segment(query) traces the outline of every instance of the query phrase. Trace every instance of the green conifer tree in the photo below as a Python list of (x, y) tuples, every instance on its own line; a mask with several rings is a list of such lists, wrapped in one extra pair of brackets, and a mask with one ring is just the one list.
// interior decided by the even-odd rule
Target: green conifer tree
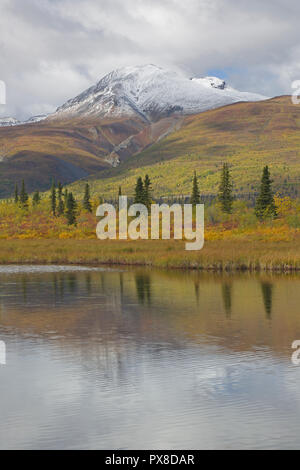
[(232, 191), (233, 189), (229, 167), (227, 163), (224, 163), (221, 176), (221, 181), (220, 181), (218, 197), (223, 212), (228, 214), (232, 213), (233, 197)]
[(90, 188), (88, 183), (86, 183), (85, 188), (84, 196), (83, 201), (83, 208), (87, 211), (91, 213), (92, 211), (92, 207), (90, 199)]
[(19, 200), (21, 207), (26, 208), (28, 208), (28, 195), (26, 191), (25, 184), (24, 180), (22, 180), (22, 184), (20, 193)]
[(41, 199), (40, 194), (38, 190), (36, 190), (33, 195), (32, 202), (33, 206), (36, 206), (40, 204)]
[(277, 215), (277, 209), (275, 205), (273, 192), (272, 191), (272, 181), (270, 176), (270, 172), (268, 166), (265, 166), (263, 170), (263, 175), (262, 175), (260, 191), (259, 195), (257, 199), (255, 209), (255, 213), (258, 219), (262, 220), (268, 217), (275, 218)]
[(58, 196), (57, 212), (58, 216), (60, 216), (64, 214), (65, 208), (65, 204), (63, 198), (63, 187), (61, 183), (59, 181), (58, 185), (57, 198)]
[(151, 205), (152, 200), (151, 195), (151, 181), (148, 174), (146, 174), (144, 181), (144, 203), (147, 207), (149, 210)]
[(52, 183), (50, 197), (51, 211), (54, 217), (56, 214), (56, 208), (57, 210), (56, 203), (57, 198), (56, 193), (56, 186), (54, 181), (54, 179)]
[(118, 191), (118, 197), (117, 204), (119, 211), (120, 209), (119, 199), (122, 195), (122, 189), (120, 185)]
[(68, 192), (67, 202), (66, 209), (66, 214), (68, 225), (75, 225), (76, 223), (76, 211), (77, 205), (74, 197), (72, 193), (73, 192)]
[(17, 205), (19, 201), (19, 194), (18, 185), (16, 182), (15, 186), (14, 197), (14, 201)]
[(64, 204), (66, 208), (68, 195), (68, 190), (66, 187), (63, 193)]
[(196, 171), (194, 172), (193, 183), (192, 194), (190, 198), (190, 205), (191, 203), (194, 207), (195, 206), (198, 204), (200, 204), (200, 194), (198, 185), (198, 181), (196, 173)]
[(139, 177), (136, 184), (135, 191), (134, 203), (137, 204), (144, 204), (145, 201), (144, 196), (145, 196), (144, 191), (144, 186), (143, 181), (141, 177)]

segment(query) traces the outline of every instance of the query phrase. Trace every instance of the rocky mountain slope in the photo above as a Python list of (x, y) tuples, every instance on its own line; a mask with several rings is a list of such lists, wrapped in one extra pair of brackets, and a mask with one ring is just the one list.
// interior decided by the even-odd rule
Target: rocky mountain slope
[(24, 123), (11, 118), (0, 118), (0, 197), (12, 194), (15, 182), (24, 179), (29, 190), (48, 188), (52, 178), (68, 183), (109, 168), (114, 168), (153, 144), (161, 141), (180, 128), (186, 116), (240, 101), (262, 101), (265, 97), (235, 90), (226, 84), (223, 80), (213, 77), (187, 79), (180, 75), (153, 65), (137, 67), (128, 67), (114, 71), (101, 79), (99, 83), (58, 108), (56, 112), (49, 116), (38, 116), (31, 118)]
[(70, 100), (58, 109), (51, 118), (64, 118), (73, 116), (114, 117), (135, 116), (151, 122), (175, 114), (194, 114), (225, 105), (240, 101), (259, 101), (267, 98), (260, 95), (244, 92), (240, 92), (227, 85), (224, 80), (214, 77), (196, 78), (188, 79), (174, 72), (152, 65), (136, 67), (126, 67), (112, 72), (101, 79), (99, 83), (85, 91), (77, 97)]
[[(185, 117), (179, 128), (158, 142), (130, 158), (116, 168), (105, 170), (89, 179), (92, 191), (108, 197), (115, 197), (119, 186), (122, 186), (122, 193), (132, 196), (137, 177), (148, 173), (151, 178), (154, 192), (156, 196), (185, 195), (190, 194), (194, 169), (198, 174), (201, 194), (217, 194), (221, 169), (224, 161), (230, 164), (234, 182), (234, 190), (236, 194), (242, 194), (246, 197), (259, 189), (262, 170), (267, 163), (270, 167), (275, 190), (294, 197), (300, 194), (300, 106), (293, 105), (290, 96), (282, 96), (256, 103), (238, 103), (202, 113)], [(79, 196), (84, 190), (84, 181), (71, 186)]]

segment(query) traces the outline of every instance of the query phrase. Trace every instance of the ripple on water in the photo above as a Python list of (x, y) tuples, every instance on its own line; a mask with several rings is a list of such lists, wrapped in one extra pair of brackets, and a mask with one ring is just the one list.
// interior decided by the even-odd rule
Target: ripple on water
[(101, 267), (75, 266), (77, 265), (72, 266), (68, 265), (64, 266), (56, 265), (0, 265), (0, 274), (15, 274), (22, 273), (26, 274), (37, 273), (48, 273), (71, 272), (93, 272), (97, 271), (102, 272), (113, 272), (115, 271), (120, 272), (120, 270), (111, 268)]

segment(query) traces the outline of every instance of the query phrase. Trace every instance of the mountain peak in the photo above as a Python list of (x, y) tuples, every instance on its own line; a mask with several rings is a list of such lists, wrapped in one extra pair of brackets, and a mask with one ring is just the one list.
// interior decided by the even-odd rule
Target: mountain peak
[(207, 76), (209, 77), (197, 78), (192, 78), (191, 80), (195, 82), (203, 85), (206, 86), (223, 90), (227, 87), (226, 81), (217, 77), (211, 77)]
[[(189, 115), (198, 113), (240, 101), (260, 101), (268, 98), (260, 95), (236, 90), (228, 85), (223, 79), (211, 76), (187, 78), (175, 72), (153, 64), (146, 64), (134, 66), (128, 66), (114, 70), (106, 75), (96, 84), (58, 108), (55, 113), (48, 117), (52, 119), (62, 119), (72, 117), (87, 117), (114, 118), (136, 116), (147, 122), (152, 122), (173, 114)], [(46, 114), (33, 117), (22, 123), (14, 118), (0, 118), (0, 127), (7, 126), (13, 126), (38, 122), (47, 118)]]
[(177, 73), (152, 64), (137, 66), (129, 66), (117, 69), (104, 76), (98, 83), (58, 108), (53, 117), (61, 118), (75, 116), (111, 117), (138, 116), (147, 121), (153, 121), (172, 114), (194, 114), (225, 105), (240, 101), (259, 101), (267, 98), (257, 94), (237, 91), (226, 84), (224, 80), (216, 77), (208, 77), (188, 79)]

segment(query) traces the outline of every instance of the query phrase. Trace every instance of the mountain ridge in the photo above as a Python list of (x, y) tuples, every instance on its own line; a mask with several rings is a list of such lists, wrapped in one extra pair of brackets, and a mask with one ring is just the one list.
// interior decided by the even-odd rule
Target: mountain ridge
[(138, 116), (150, 122), (178, 113), (183, 115), (194, 114), (235, 102), (242, 101), (258, 101), (268, 99), (267, 97), (257, 94), (245, 92), (240, 92), (227, 85), (225, 81), (216, 77), (186, 78), (172, 71), (150, 64), (145, 66), (127, 67), (115, 70), (105, 76), (95, 85), (87, 89), (76, 97), (69, 100), (52, 114), (48, 119), (62, 119), (72, 116), (124, 117), (133, 115)]
[[(200, 193), (206, 196), (217, 193), (222, 166), (225, 161), (230, 165), (234, 183), (235, 194), (247, 197), (258, 191), (263, 167), (268, 164), (271, 170), (275, 193), (276, 192), (294, 197), (300, 194), (300, 107), (293, 104), (289, 95), (283, 95), (262, 102), (252, 103), (236, 103), (195, 115), (185, 117), (179, 128), (163, 139), (133, 156), (115, 169), (107, 169), (88, 178), (92, 193), (111, 198), (116, 197), (118, 187), (122, 185), (122, 193), (133, 196), (136, 179), (148, 173), (152, 181), (153, 191), (156, 197), (174, 195), (178, 196), (190, 194), (194, 170), (199, 178)], [(86, 179), (72, 184), (72, 189), (78, 196), (83, 192)]]
[(244, 101), (258, 101), (267, 99), (267, 97), (254, 93), (238, 91), (228, 85), (225, 80), (213, 76), (187, 78), (177, 73), (152, 64), (136, 66), (130, 66), (117, 69), (105, 75), (94, 85), (85, 90), (75, 97), (70, 99), (57, 108), (55, 112), (47, 115), (40, 115), (31, 117), (24, 121), (20, 121), (13, 117), (0, 118), (0, 127), (15, 126), (34, 123), (47, 119), (68, 119), (72, 117), (80, 117), (119, 118), (135, 116), (145, 120), (149, 123), (174, 114), (194, 114), (235, 102)]
[(36, 189), (44, 190), (48, 188), (53, 177), (64, 185), (99, 172), (102, 173), (125, 163), (135, 155), (157, 143), (162, 142), (180, 128), (187, 116), (198, 116), (198, 111), (233, 104), (242, 99), (258, 99), (257, 103), (263, 103), (266, 97), (237, 91), (228, 86), (224, 80), (214, 77), (199, 78), (193, 77), (189, 79), (153, 65), (148, 66), (130, 67), (114, 71), (104, 77), (95, 85), (66, 103), (50, 116), (35, 122), (35, 119), (16, 125), (0, 127), (0, 196), (4, 197), (13, 193), (15, 182), (24, 179), (29, 191)]

